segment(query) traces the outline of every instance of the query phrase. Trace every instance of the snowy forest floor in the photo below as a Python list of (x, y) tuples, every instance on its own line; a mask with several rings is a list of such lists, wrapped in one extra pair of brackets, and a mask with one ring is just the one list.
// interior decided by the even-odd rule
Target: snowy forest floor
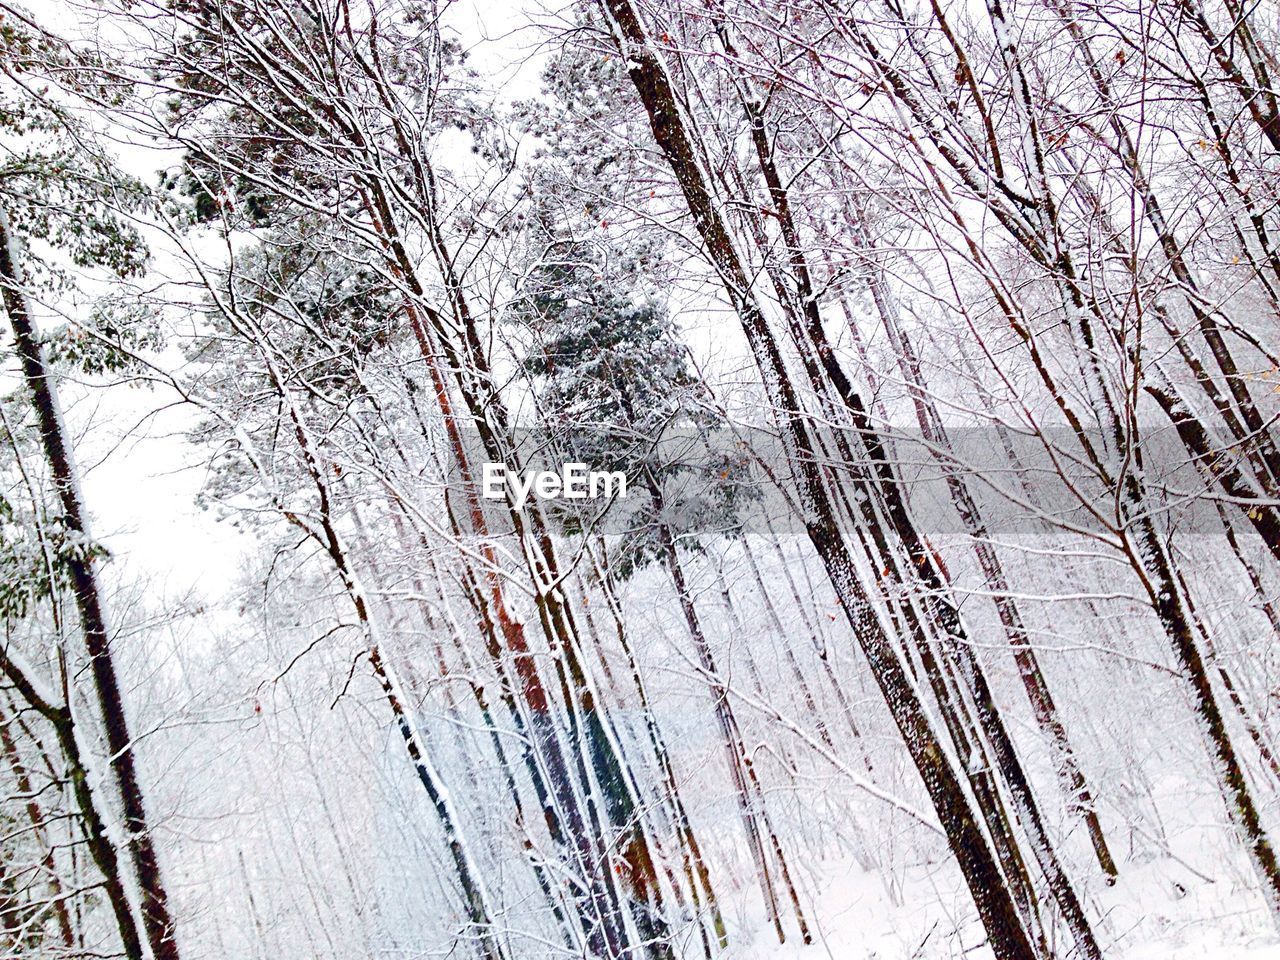
[[(1169, 836), (1170, 855), (1145, 862), (1122, 861), (1120, 879), (1110, 888), (1099, 881), (1082, 885), (1094, 915), (1103, 918), (1098, 930), (1107, 957), (1128, 960), (1280, 960), (1280, 939), (1271, 928), (1244, 859), (1236, 854), (1229, 834), (1219, 825), (1206, 826), (1184, 802), (1186, 794), (1172, 779), (1164, 785), (1162, 813)], [(836, 960), (984, 960), (991, 957), (958, 872), (951, 862), (919, 864), (892, 878), (879, 870), (864, 870), (851, 859), (816, 866), (818, 894), (812, 901), (813, 945), (803, 945), (793, 931), (786, 944), (779, 944), (753, 890), (738, 890), (739, 903), (751, 904), (729, 915), (737, 948), (727, 954), (742, 960), (801, 960), (824, 954)], [(1060, 946), (1069, 955), (1069, 943)]]

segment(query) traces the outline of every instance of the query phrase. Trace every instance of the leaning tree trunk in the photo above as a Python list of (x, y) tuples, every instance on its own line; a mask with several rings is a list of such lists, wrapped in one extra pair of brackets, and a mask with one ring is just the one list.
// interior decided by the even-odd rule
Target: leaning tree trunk
[(728, 947), (727, 930), (707, 865), (684, 803), (674, 765), (656, 717), (640, 667), (626, 630), (623, 614), (610, 574), (589, 542), (585, 547), (592, 562), (592, 571), (604, 597), (614, 623), (619, 645), (625, 657), (640, 704), (646, 731), (662, 775), (662, 787), (665, 792), (681, 842), (692, 896), (696, 907), (700, 904), (699, 887), (706, 899), (713, 930), (720, 948)]
[[(1149, 496), (1139, 472), (1127, 471), (1114, 483), (1126, 528), (1125, 549), (1131, 565), (1140, 580), (1173, 648), (1177, 661), (1190, 686), (1197, 716), (1208, 741), (1225, 803), (1261, 881), (1263, 892), (1274, 918), (1280, 919), (1280, 864), (1229, 733), (1215, 691), (1197, 644), (1186, 603), (1178, 588), (1175, 564), (1152, 520)], [(1088, 301), (1071, 257), (1067, 255), (1049, 206), (1040, 226), (1044, 237), (1052, 240), (1052, 248), (1064, 251), (1053, 264), (1046, 264), (1064, 292), (1064, 306), (1083, 321), (1087, 310), (1093, 310), (1104, 324), (1108, 320), (1097, 305)], [(1015, 96), (1027, 124), (1027, 134), (1034, 144), (1043, 198), (1050, 198), (1043, 166), (1044, 150), (1031, 117), (1031, 93), (1017, 61), (1012, 39), (1003, 42), (1020, 84)], [(1096, 381), (1090, 385), (1108, 399), (1100, 413), (1110, 417), (1106, 426), (1116, 450), (1137, 439), (1128, 435), (1096, 366), (1089, 368)], [(1185, 443), (1190, 437), (1202, 438), (1204, 428), (1184, 410), (1185, 416), (1175, 419), (1175, 426)], [(1258, 532), (1268, 539), (1262, 522), (1272, 511), (1250, 511)], [(998, 0), (987, 0), (993, 21), (1003, 25), (1003, 14)], [(1177, 404), (1166, 405), (1148, 383), (1147, 390), (1174, 420)], [(1280, 549), (1273, 539), (1267, 543), (1275, 554)], [(1067, 403), (1063, 395), (1054, 397), (1060, 405)], [(1138, 450), (1137, 465), (1141, 470), (1141, 454)]]
[[(523, 848), (541, 892), (568, 948), (574, 950), (574, 931), (553, 888), (547, 867), (533, 840), (516, 776), (482, 681), (463, 641), (463, 632), (448, 598), (445, 583), (425, 538), (420, 536), (419, 541), (432, 574), (435, 593), (462, 664), (468, 687), (481, 716), (512, 804)], [(562, 847), (559, 818), (549, 803), (545, 784), (525, 742), (517, 746), (535, 783), (535, 791), (554, 841)], [(414, 571), (411, 580), (423, 626), (436, 633), (439, 627), (426, 600), (426, 585), (419, 573)], [(408, 514), (403, 504), (397, 497), (391, 518), (396, 535), (402, 544), (409, 544), (402, 516)], [(506, 677), (499, 680), (504, 686), (502, 698), (514, 717), (517, 730), (522, 729), (516, 706), (505, 689)], [(447, 660), (443, 646), (437, 637), (436, 654), (442, 676), (447, 673)], [(499, 649), (490, 624), (487, 632), (482, 624), (481, 631), (492, 650)], [(463, 716), (449, 695), (450, 711), (456, 715), (455, 723), (464, 724)]]
[[(746, 749), (740, 728), (729, 699), (729, 690), (722, 680), (691, 595), (672, 534), (667, 524), (659, 518), (657, 525), (663, 560), (669, 574), (698, 657), (699, 666), (711, 688), (715, 710), (730, 772), (768, 914), (780, 943), (786, 940), (779, 910), (774, 881), (769, 869), (765, 840), (767, 836), (805, 943), (811, 942), (811, 935), (779, 840), (769, 821), (758, 774)], [(646, 476), (656, 515), (661, 518), (663, 510), (662, 498), (655, 479)]]
[(34, 840), (42, 851), (40, 862), (48, 889), (50, 905), (56, 920), (62, 945), (69, 954), (75, 948), (76, 943), (62, 883), (57, 872), (54, 849), (48, 835), (45, 816), (33, 787), (29, 773), (10, 730), (12, 719), (4, 708), (0, 706), (0, 744), (15, 782), (20, 797), (26, 797), (24, 807)]
[[(610, 938), (617, 939), (616, 904), (600, 882), (600, 853), (587, 826), (559, 737), (550, 699), (520, 621), (509, 611), (500, 575), (496, 571), (496, 553), (487, 540), (480, 545), (485, 575), (478, 574), (467, 557), (461, 558), (459, 584), (475, 615), (486, 653), (499, 678), (502, 701), (520, 739), (523, 762), (541, 808), (544, 824), (566, 868), (555, 872), (565, 874), (574, 913), (590, 951), (602, 955)], [(450, 442), (452, 459), (464, 478), (466, 509), (473, 531), (488, 536), (487, 522), (476, 497), (470, 465), (442, 375), (427, 347), (426, 335), (411, 304), (405, 305), (427, 362)], [(445, 498), (444, 508), (452, 535), (461, 543), (465, 532), (449, 497)], [(426, 423), (416, 403), (412, 403), (424, 436), (429, 439)]]
[[(123, 953), (128, 960), (148, 960), (134, 902), (125, 888), (124, 867), (90, 784), (90, 773), (84, 762), (73, 712), (66, 706), (47, 702), (8, 655), (0, 647), (0, 667), (23, 700), (51, 725), (66, 767), (66, 776), (79, 813), (81, 828), (90, 857), (98, 871), (120, 938)], [(15, 712), (15, 719), (21, 723), (21, 713)], [(51, 767), (50, 774), (56, 779), (58, 775)], [(30, 739), (38, 740), (27, 731)]]
[(672, 82), (631, 0), (600, 0), (637, 93), (649, 117), (651, 129), (681, 187), (712, 262), (735, 309), (778, 414), (799, 479), (806, 530), (824, 564), (935, 807), (949, 843), (965, 877), (998, 960), (1028, 960), (1037, 956), (954, 768), (857, 575), (855, 565), (840, 530), (823, 479), (812, 457), (813, 446), (784, 362), (751, 289), (750, 274), (740, 260), (729, 231), (700, 164)]
[[(103, 601), (92, 553), (86, 548), (67, 552), (66, 560), (96, 692), (96, 699), (106, 737), (122, 820), (123, 833), (141, 899), (140, 909), (147, 942), (155, 960), (180, 960), (176, 932), (136, 768), (133, 743), (112, 652)], [(40, 435), (68, 535), (85, 548), (92, 542), (69, 441), (62, 419), (51, 374), (25, 295), (17, 243), (5, 213), (0, 210), (0, 282), (26, 384), (37, 416)]]
[[(977, 501), (963, 477), (946, 460), (944, 455), (938, 455), (952, 500), (971, 541), (987, 586), (992, 594), (1037, 724), (1049, 741), (1054, 754), (1054, 764), (1062, 789), (1085, 825), (1098, 863), (1110, 883), (1118, 872), (1096, 812), (1093, 795), (1086, 780), (1030, 639), (1020, 607), (1012, 596), (1006, 576), (983, 520)], [(943, 419), (928, 389), (915, 347), (902, 324), (876, 256), (874, 246), (860, 212), (849, 215), (858, 218), (851, 223), (863, 247), (869, 251), (868, 287), (897, 359), (899, 368), (910, 392), (920, 429), (931, 450), (951, 450), (951, 443)], [(853, 321), (846, 309), (846, 320)]]
[[(863, 447), (873, 469), (871, 482), (859, 483), (866, 495), (858, 498), (883, 561), (905, 585), (923, 586), (934, 599), (925, 605), (925, 613), (959, 662), (959, 676), (974, 700), (978, 723), (994, 751), (997, 768), (1008, 789), (1030, 847), (1079, 949), (1086, 957), (1099, 958), (1101, 951), (1074, 887), (1047, 832), (1029, 782), (989, 690), (982, 667), (973, 654), (964, 626), (939, 569), (939, 562), (910, 519), (903, 495), (880, 436), (871, 422), (862, 398), (855, 392), (826, 335), (818, 305), (818, 295), (804, 251), (787, 184), (776, 162), (776, 146), (770, 138), (763, 106), (743, 77), (737, 77), (736, 87), (755, 148), (757, 164), (785, 243), (785, 265), (778, 265), (765, 242), (759, 245), (812, 389), (836, 415), (847, 416), (863, 439)], [(871, 505), (882, 503), (891, 528), (907, 552), (909, 563), (901, 564), (891, 540), (884, 536)], [(995, 837), (999, 837), (1000, 806), (994, 799), (980, 802)], [(737, 62), (737, 53), (726, 23), (718, 22), (719, 35), (731, 62)], [(848, 442), (838, 431), (834, 439), (843, 460), (852, 466), (856, 461)], [(1012, 867), (1019, 858), (1013, 852), (1005, 859)]]
[[(459, 426), (463, 418), (457, 413), (437, 355), (436, 343), (447, 352), (448, 344), (437, 334), (434, 341), (417, 305), (407, 297), (403, 306), (429, 375), (448, 439), (451, 458), (463, 481), (465, 512), (473, 535), (483, 538), (480, 547), (485, 569), (482, 589), (480, 577), (473, 575), (467, 562), (463, 567), (473, 588), (468, 594), (484, 626), (495, 639), (499, 636), (512, 662), (517, 682), (513, 685), (527, 714), (524, 725), (539, 759), (546, 768), (550, 802), (558, 813), (547, 822), (562, 853), (581, 868), (582, 880), (577, 911), (591, 952), (601, 955), (620, 956), (626, 945), (627, 934), (607, 861), (606, 844), (594, 822), (594, 804), (579, 750), (567, 751), (561, 742), (552, 699), (540, 673), (522, 621), (513, 614), (506, 599), (487, 518), (479, 501), (469, 454)], [(457, 535), (462, 535), (461, 523), (450, 505), (446, 506)], [(477, 400), (463, 384), (463, 397), (474, 412)], [(500, 666), (502, 653), (495, 645), (490, 648), (490, 657)], [(583, 789), (580, 797), (570, 760), (577, 761), (576, 772)], [(558, 657), (562, 690), (569, 688)], [(569, 654), (563, 644), (558, 651), (562, 656)], [(551, 628), (546, 617), (541, 617), (542, 626)], [(385, 211), (379, 223), (390, 222)], [(634, 828), (623, 819), (623, 827)]]
[[(1177, 588), (1172, 560), (1151, 518), (1151, 505), (1143, 480), (1131, 471), (1117, 479), (1088, 435), (1068, 393), (1060, 389), (1032, 330), (994, 272), (984, 272), (983, 280), (1011, 327), (1027, 347), (1035, 371), (1099, 477), (1116, 492), (1126, 557), (1161, 624), (1193, 694), (1197, 718), (1208, 739), (1224, 800), (1257, 872), (1272, 913), (1280, 918), (1280, 866), (1225, 724)], [(1080, 273), (1059, 224), (1055, 194), (1049, 189), (1043, 138), (1035, 120), (1035, 101), (997, 3), (987, 4), (1003, 38), (1001, 52), (1014, 79), (1010, 97), (1022, 125), (1027, 157), (1037, 166), (1031, 173), (1037, 215), (1033, 221), (1014, 218), (999, 197), (984, 196), (985, 207), (1045, 272), (1058, 289), (1076, 353), (1080, 358), (1094, 413), (1104, 421), (1104, 432), (1115, 451), (1131, 449), (1135, 438), (1122, 418), (1099, 364), (1098, 328), (1115, 335), (1106, 305), (1092, 297), (1090, 278)], [(1208, 432), (1156, 366), (1134, 363), (1145, 374), (1139, 385), (1172, 420), (1181, 441), (1233, 496), (1249, 501), (1254, 496), (1231, 462), (1214, 456)], [(883, 76), (890, 91), (940, 149), (947, 165), (961, 178), (970, 182), (975, 173), (966, 160), (937, 141), (926, 110), (902, 73), (854, 21), (840, 21)], [(1274, 554), (1280, 556), (1279, 526), (1271, 510), (1250, 511), (1249, 518)], [(964, 241), (971, 256), (982, 257), (970, 235)], [(962, 224), (964, 217), (945, 196), (955, 222)], [(1129, 359), (1136, 360), (1134, 347), (1126, 346)]]
[[(596, 708), (590, 682), (580, 664), (579, 641), (571, 610), (550, 591), (537, 592), (538, 619), (550, 646), (567, 710), (571, 738), (581, 747), (572, 755), (585, 798), (584, 823), (593, 820), (596, 796), (584, 760), (591, 765), (608, 825), (617, 836), (606, 838), (600, 830), (570, 828), (575, 844), (596, 846), (603, 869), (596, 872), (604, 901), (617, 902), (615, 877), (607, 862), (612, 859), (629, 902), (630, 912), (650, 954), (659, 960), (673, 957), (662, 909), (661, 887), (648, 843), (639, 820), (639, 807), (625, 775), (605, 717)], [(477, 535), (488, 536), (487, 522), (477, 503), (467, 456), (458, 431), (459, 419), (440, 371), (439, 353), (448, 365), (471, 423), (477, 430), (486, 456), (493, 462), (512, 463), (508, 417), (489, 371), (472, 314), (436, 217), (433, 174), (423, 158), (413, 158), (421, 217), (429, 230), (433, 252), (444, 279), (455, 331), (436, 310), (422, 306), (425, 291), (394, 221), (389, 199), (378, 183), (370, 184), (368, 209), (377, 222), (392, 269), (410, 289), (404, 305), (424, 359), (428, 363), (457, 464), (467, 482), (469, 513)], [(535, 584), (552, 584), (558, 577), (554, 552), (537, 509), (518, 510), (508, 504), (510, 519)], [(625, 949), (627, 930), (616, 910), (605, 913), (603, 932), (615, 954)], [(507, 642), (524, 644), (523, 625), (509, 616), (500, 601), (496, 608)], [(527, 653), (515, 659), (523, 680), (534, 677), (536, 668)], [(554, 760), (554, 729), (537, 730)], [(572, 792), (572, 780), (565, 776), (563, 790)]]
[(468, 921), (477, 933), (476, 946), (480, 960), (508, 960), (487, 904), (488, 898), (462, 831), (451, 799), (429, 755), (426, 742), (413, 716), (394, 669), (384, 659), (368, 604), (335, 521), (329, 484), (313, 449), (313, 445), (284, 379), (270, 358), (264, 358), (277, 392), (286, 406), (302, 461), (317, 496), (318, 529), (292, 512), (280, 509), (327, 553), (351, 603), (375, 678), (381, 687), (418, 778), (435, 811), (456, 872)]

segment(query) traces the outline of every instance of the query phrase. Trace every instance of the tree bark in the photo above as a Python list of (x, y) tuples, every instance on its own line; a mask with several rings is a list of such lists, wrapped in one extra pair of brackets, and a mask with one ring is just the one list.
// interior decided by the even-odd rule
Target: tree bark
[(988, 933), (991, 946), (999, 960), (1030, 960), (1036, 955), (987, 842), (973, 818), (973, 810), (929, 720), (858, 579), (856, 570), (839, 530), (812, 453), (812, 446), (781, 356), (761, 310), (750, 292), (752, 288), (700, 165), (666, 69), (630, 0), (601, 0), (603, 8), (638, 95), (647, 112), (655, 139), (675, 174), (714, 265), (739, 318), (785, 432), (800, 479), (806, 529), (825, 566), (928, 791)]
[(140, 906), (147, 941), (156, 960), (180, 960), (176, 932), (136, 768), (134, 746), (112, 653), (101, 591), (89, 548), (92, 544), (69, 441), (61, 417), (53, 380), (26, 300), (16, 238), (12, 234), (7, 214), (0, 210), (0, 284), (26, 382), (38, 420), (40, 436), (62, 512), (62, 518), (70, 535), (81, 542), (66, 558), (106, 740), (132, 868), (143, 900)]

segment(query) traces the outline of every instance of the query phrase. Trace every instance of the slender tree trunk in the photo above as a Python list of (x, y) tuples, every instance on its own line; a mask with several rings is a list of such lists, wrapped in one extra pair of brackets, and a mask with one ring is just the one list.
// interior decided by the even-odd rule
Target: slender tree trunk
[[(465, 682), (479, 711), (513, 805), (515, 823), (521, 838), (523, 848), (544, 899), (562, 934), (567, 949), (575, 950), (573, 932), (554, 891), (546, 866), (531, 837), (520, 790), (488, 697), (462, 640), (462, 630), (456, 619), (428, 544), (423, 540), (420, 544), (427, 556), (429, 565), (435, 574), (434, 586), (446, 620), (445, 625), (453, 637), (466, 674)], [(548, 828), (558, 846), (564, 846), (556, 811), (546, 803), (547, 795), (541, 773), (532, 759), (528, 747), (522, 748), (531, 777), (535, 782), (535, 793), (544, 807)], [(426, 629), (439, 630), (426, 601), (419, 601), (419, 610)], [(400, 511), (392, 514), (393, 526), (400, 543), (407, 543), (407, 533)], [(425, 596), (426, 586), (416, 571), (411, 581), (415, 593), (420, 597)], [(437, 640), (437, 655), (442, 677), (448, 673), (443, 645)], [(458, 723), (464, 722), (450, 695), (449, 711), (456, 714)], [(517, 729), (521, 728), (514, 702), (508, 698), (507, 703), (516, 720)], [(397, 510), (402, 511), (404, 506), (397, 501)], [(496, 651), (496, 640), (490, 640), (492, 646)], [(486, 633), (486, 627), (482, 624), (481, 633)]]
[(595, 550), (588, 546), (595, 574), (615, 624), (616, 633), (639, 697), (648, 736), (661, 770), (666, 798), (672, 805), (675, 821), (686, 851), (685, 855), (697, 877), (698, 884), (689, 881), (697, 902), (697, 890), (700, 885), (710, 911), (714, 933), (721, 948), (728, 946), (727, 931), (705, 859), (689, 818), (681, 793), (674, 766), (651, 704), (639, 664), (627, 635), (622, 610), (608, 572), (602, 564)]
[[(142, 901), (140, 907), (147, 941), (155, 960), (180, 960), (176, 932), (136, 769), (133, 742), (113, 657), (101, 592), (92, 556), (86, 549), (69, 552), (66, 559), (94, 683), (98, 708), (105, 733), (128, 852)], [(0, 211), (0, 283), (26, 382), (38, 420), (40, 435), (68, 533), (88, 545), (91, 540), (70, 444), (61, 417), (52, 377), (25, 296), (17, 243), (6, 214)]]
[(770, 545), (787, 582), (790, 595), (809, 635), (812, 647), (837, 700), (841, 713), (849, 727), (849, 731), (858, 743), (864, 764), (869, 774), (874, 774), (874, 767), (851, 703), (847, 695), (844, 682), (836, 675), (821, 627), (821, 614), (814, 605), (812, 583), (810, 587), (808, 601), (803, 598), (772, 524), (766, 516), (765, 523)]
[(46, 828), (45, 818), (26, 767), (18, 750), (10, 729), (12, 719), (0, 709), (0, 743), (20, 795), (26, 798), (24, 806), (34, 839), (42, 850), (41, 866), (46, 876), (50, 905), (56, 921), (62, 946), (71, 952), (76, 946), (75, 937), (66, 903), (62, 883), (58, 875), (54, 852)]
[[(830, 403), (837, 400), (859, 434), (879, 485), (860, 500), (884, 561), (892, 570), (893, 547), (883, 542), (876, 519), (869, 513), (875, 500), (884, 504), (887, 517), (911, 559), (900, 579), (910, 585), (917, 577), (935, 598), (926, 608), (942, 636), (961, 660), (960, 675), (974, 696), (978, 722), (994, 750), (999, 771), (1009, 787), (1021, 823), (1028, 836), (1029, 844), (1076, 942), (1086, 957), (1099, 958), (1101, 951), (1072, 884), (1047, 833), (1029, 783), (988, 688), (982, 668), (973, 655), (961, 620), (938, 569), (937, 557), (912, 525), (901, 490), (881, 440), (826, 336), (811, 275), (786, 185), (778, 168), (760, 102), (739, 79), (737, 87), (756, 150), (757, 161), (785, 242), (789, 284), (765, 252), (765, 260), (813, 389), (820, 398), (834, 390)], [(724, 22), (719, 27), (722, 42), (733, 60), (738, 56)], [(844, 460), (851, 465), (856, 462), (842, 435), (834, 438)], [(989, 823), (1002, 817), (993, 806), (987, 810)], [(1019, 859), (1011, 853), (1008, 859), (1011, 866)]]
[[(1249, 854), (1273, 917), (1280, 921), (1280, 865), (1231, 739), (1180, 595), (1173, 566), (1147, 514), (1134, 524), (1137, 542), (1132, 547), (1143, 559), (1134, 566), (1149, 574), (1143, 578), (1143, 584), (1172, 644), (1180, 667), (1192, 691), (1194, 708), (1205, 733), (1228, 811)], [(1136, 479), (1130, 482), (1130, 496), (1137, 500)]]
[[(74, 716), (70, 708), (45, 701), (36, 687), (6, 653), (0, 647), (0, 668), (17, 691), (19, 697), (48, 722), (52, 728), (65, 764), (65, 771), (80, 818), (80, 824), (91, 859), (98, 872), (120, 937), (121, 947), (127, 960), (149, 960), (134, 904), (126, 892), (118, 850), (112, 839), (89, 781), (89, 772), (84, 763)], [(50, 775), (57, 776), (50, 761)], [(14, 719), (22, 724), (20, 712)], [(36, 740), (35, 736), (29, 733), (29, 739)]]
[(550, 698), (539, 672), (522, 623), (511, 614), (505, 599), (495, 551), (489, 541), (488, 523), (476, 494), (477, 486), (449, 391), (415, 304), (405, 302), (410, 321), (429, 371), (455, 463), (464, 483), (467, 513), (474, 533), (484, 538), (480, 547), (485, 566), (486, 597), (476, 599), (485, 605), (510, 656), (518, 681), (516, 687), (527, 710), (527, 723), (540, 759), (547, 769), (549, 784), (561, 815), (565, 818), (566, 835), (584, 872), (585, 892), (590, 905), (584, 916), (596, 919), (585, 928), (590, 948), (601, 955), (621, 956), (627, 934), (615, 900), (608, 890), (610, 879), (599, 832), (589, 825), (590, 812), (584, 809), (574, 785), (575, 780), (559, 738)]
[[(1113, 882), (1118, 872), (1094, 806), (1093, 795), (1084, 776), (1029, 637), (1019, 605), (1013, 599), (1006, 576), (981, 517), (977, 503), (965, 480), (940, 456), (954, 506), (971, 541), (987, 586), (992, 593), (1036, 721), (1053, 748), (1057, 775), (1070, 804), (1086, 826), (1095, 855), (1108, 882)], [(870, 291), (912, 397), (922, 435), (932, 450), (950, 450), (950, 440), (941, 416), (928, 391), (916, 350), (901, 322), (876, 257), (874, 245), (859, 215), (853, 226), (869, 254), (868, 279)]]
[(1177, 570), (1176, 577), (1189, 617), (1194, 624), (1204, 646), (1205, 656), (1216, 672), (1222, 687), (1259, 754), (1273, 776), (1280, 782), (1280, 763), (1262, 731), (1257, 719), (1249, 709), (1227, 667), (1219, 658), (1207, 625), (1193, 601), (1190, 588), (1182, 572)]
[[(682, 886), (663, 854), (661, 841), (651, 833), (646, 833), (647, 841), (655, 853), (682, 910), (689, 909), (691, 899), (694, 918), (698, 924), (705, 955), (710, 958), (712, 951), (710, 940), (703, 925), (702, 883), (693, 863), (702, 858), (687, 818), (677, 782), (669, 773), (669, 757), (644, 689), (619, 619), (618, 635), (623, 638), (624, 650), (633, 667), (632, 678), (640, 700), (640, 709), (649, 743), (659, 764), (660, 782), (651, 791), (658, 803), (667, 813), (679, 847), (686, 886)], [(628, 710), (628, 700), (619, 688), (609, 667), (605, 644), (590, 604), (585, 581), (579, 581), (579, 603), (587, 628), (587, 636), (596, 651), (602, 672), (615, 694), (617, 704), (624, 712)], [(708, 881), (706, 885), (716, 938), (724, 945), (723, 921)], [(635, 795), (643, 795), (634, 764), (626, 762), (625, 753), (623, 758)], [(624, 725), (630, 739), (639, 739), (631, 724)], [(592, 553), (589, 542), (585, 548)]]
[[(1124, 550), (1151, 603), (1190, 686), (1197, 716), (1208, 738), (1224, 799), (1261, 881), (1269, 906), (1280, 917), (1280, 870), (1225, 725), (1177, 589), (1172, 562), (1153, 523), (1144, 483), (1130, 470), (1115, 479), (1102, 454), (1088, 436), (1067, 392), (1060, 390), (1036, 339), (1014, 302), (993, 275), (985, 274), (984, 279), (1012, 328), (1027, 346), (1032, 364), (1098, 475), (1115, 489), (1124, 533)], [(1089, 284), (1079, 276), (1069, 245), (1060, 234), (1055, 195), (1047, 187), (1044, 144), (1034, 121), (1033, 98), (1004, 25), (1001, 55), (1009, 58), (1016, 81), (1012, 93), (1023, 127), (1028, 156), (1035, 165), (1035, 221), (1015, 217), (1000, 203), (991, 202), (989, 209), (1058, 286), (1076, 350), (1084, 360), (1085, 386), (1113, 450), (1134, 450), (1136, 420), (1123, 420), (1100, 367), (1094, 319), (1112, 334), (1104, 305), (1090, 299)], [(1214, 456), (1208, 432), (1155, 367), (1147, 365), (1139, 384), (1168, 415), (1188, 450), (1234, 496), (1252, 500), (1253, 494), (1232, 464)], [(849, 31), (883, 74), (896, 99), (936, 138), (921, 105), (904, 77), (855, 23)], [(1253, 511), (1248, 515), (1274, 554), (1280, 555), (1276, 519), (1270, 510)], [(944, 147), (946, 164), (967, 179), (973, 172), (955, 152)], [(988, 6), (994, 23), (1004, 24), (994, 0)], [(983, 259), (971, 236), (964, 240), (971, 255)], [(960, 225), (964, 218), (954, 208), (950, 212)]]
[[(510, 509), (510, 519), (535, 583), (540, 624), (554, 652), (571, 726), (577, 723), (575, 711), (582, 716), (581, 740), (575, 730), (570, 733), (586, 751), (603, 795), (604, 811), (616, 838), (570, 831), (601, 851), (617, 849), (623, 868), (619, 873), (628, 893), (632, 915), (651, 955), (666, 960), (672, 951), (661, 911), (661, 885), (642, 830), (635, 818), (637, 808), (605, 719), (595, 708), (589, 681), (581, 667), (572, 612), (541, 585), (556, 582), (557, 570), (553, 548), (537, 511)], [(476, 427), (487, 457), (493, 462), (513, 463), (505, 408), (493, 385), (471, 310), (454, 270), (434, 208), (434, 178), (424, 160), (414, 157), (416, 184), (439, 269), (444, 277), (450, 308), (464, 342), (453, 343), (440, 315), (419, 305), (424, 292), (391, 215), (391, 208), (379, 184), (371, 184), (371, 212), (376, 218), (394, 268), (414, 294), (405, 303), (410, 322), (433, 376), (445, 423), (468, 489), (471, 516), (477, 535), (488, 536), (450, 398), (433, 345), (438, 347), (455, 375), (471, 423)], [(626, 926), (611, 910), (603, 931), (615, 952), (624, 949)], [(496, 609), (505, 637), (523, 645), (523, 627), (509, 617), (501, 604)], [(588, 816), (594, 803), (585, 767), (578, 763)], [(612, 870), (602, 869), (597, 875), (606, 888), (615, 885)], [(533, 671), (533, 662), (517, 658), (517, 669)], [(554, 730), (538, 731), (534, 731), (549, 742)], [(429, 331), (422, 314), (431, 322)]]
[(407, 752), (420, 782), (434, 808), (456, 871), (468, 919), (477, 932), (476, 944), (481, 960), (507, 960), (487, 902), (487, 897), (462, 834), (451, 800), (429, 758), (423, 736), (410, 712), (398, 678), (383, 656), (366, 599), (335, 523), (329, 487), (300, 414), (288, 392), (286, 382), (268, 358), (267, 363), (277, 390), (285, 403), (299, 450), (318, 498), (319, 532), (304, 523), (302, 529), (319, 542), (329, 556), (355, 611), (371, 666), (393, 715)]
[(834, 749), (834, 742), (817, 703), (814, 692), (796, 656), (764, 580), (754, 554), (744, 536), (739, 542), (751, 573), (757, 592), (760, 597), (777, 644), (781, 647), (792, 677), (796, 684), (807, 712), (812, 719), (820, 738), (828, 748)]
[(752, 287), (700, 165), (676, 95), (664, 65), (631, 0), (601, 0), (603, 8), (638, 95), (647, 112), (654, 135), (680, 185), (710, 257), (738, 315), (770, 395), (777, 408), (799, 476), (806, 529), (824, 564), (925, 784), (971, 892), (998, 960), (1028, 960), (1035, 956), (1027, 934), (955, 772), (858, 579), (812, 456), (812, 446), (782, 359), (758, 304), (750, 292)]
[[(678, 598), (702, 671), (711, 687), (717, 719), (731, 777), (765, 902), (766, 910), (780, 943), (786, 940), (764, 837), (774, 833), (764, 822), (763, 797), (753, 763), (747, 751), (729, 699), (729, 692), (722, 680), (693, 602), (670, 530), (660, 519), (658, 525), (663, 558)], [(787, 884), (805, 942), (811, 939), (794, 888), (790, 885), (788, 876)], [(654, 492), (655, 505), (660, 516), (661, 497)], [(778, 861), (780, 871), (785, 869), (785, 862), (780, 856)]]

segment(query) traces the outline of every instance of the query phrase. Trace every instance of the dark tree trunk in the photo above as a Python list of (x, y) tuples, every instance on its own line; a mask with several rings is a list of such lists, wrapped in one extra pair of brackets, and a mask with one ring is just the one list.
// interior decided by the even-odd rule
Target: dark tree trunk
[[(100, 588), (91, 555), (82, 551), (68, 553), (67, 563), (110, 757), (131, 863), (142, 899), (140, 906), (147, 941), (156, 960), (180, 960), (176, 932), (136, 769), (133, 744), (113, 657)], [(37, 417), (41, 440), (67, 530), (74, 537), (91, 542), (69, 442), (64, 429), (49, 368), (25, 298), (21, 268), (16, 261), (17, 241), (11, 234), (7, 216), (0, 214), (0, 284), (22, 365), (23, 373)]]
[(810, 537), (825, 566), (928, 791), (953, 852), (965, 876), (998, 960), (1032, 960), (1035, 952), (961, 784), (857, 576), (856, 569), (840, 532), (812, 452), (812, 445), (780, 352), (751, 293), (751, 284), (700, 166), (669, 77), (630, 0), (601, 0), (638, 95), (647, 112), (655, 139), (675, 174), (712, 261), (738, 315), (785, 432), (800, 481), (805, 523)]

